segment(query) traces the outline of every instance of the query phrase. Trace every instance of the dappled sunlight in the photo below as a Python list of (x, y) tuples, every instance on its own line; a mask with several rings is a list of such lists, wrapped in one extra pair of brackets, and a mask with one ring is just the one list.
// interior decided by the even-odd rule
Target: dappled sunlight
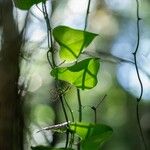
[(103, 9), (99, 9), (95, 11), (92, 11), (89, 15), (89, 26), (93, 32), (98, 33), (99, 33), (100, 37), (103, 38), (103, 36), (109, 36), (107, 37), (113, 36), (117, 34), (119, 30), (118, 23), (116, 19), (111, 14), (106, 11), (108, 10)]
[[(123, 63), (118, 66), (118, 72), (117, 77), (119, 82), (125, 89), (126, 90), (132, 94), (136, 97), (138, 97), (140, 94), (140, 86), (139, 81), (136, 75), (136, 73), (135, 66), (131, 64), (124, 63), (123, 65)], [(146, 100), (150, 100), (150, 94), (149, 90), (150, 88), (150, 81), (149, 77), (140, 70), (139, 71), (140, 75), (143, 85), (144, 89), (142, 98)]]
[[(126, 63), (128, 62), (129, 64), (124, 64), (118, 65), (117, 77), (119, 82), (124, 88), (126, 90), (132, 94), (136, 97), (138, 97), (140, 92), (140, 88), (139, 83), (135, 69), (135, 66), (130, 62), (133, 62), (133, 53), (135, 46), (136, 41), (135, 37), (136, 38), (135, 24), (131, 23), (130, 23), (126, 25), (126, 28), (121, 28), (123, 29), (121, 33), (118, 38), (117, 38), (113, 44), (111, 51), (111, 52), (113, 55), (123, 59), (125, 62)], [(142, 79), (144, 87), (144, 92), (143, 99), (150, 99), (150, 95), (148, 91), (149, 91), (150, 86), (149, 71), (149, 46), (149, 35), (150, 34), (146, 33), (147, 36), (142, 36), (142, 39), (140, 40), (140, 44), (137, 55), (137, 63), (139, 67), (140, 71), (140, 75)], [(140, 33), (143, 35), (144, 35), (146, 29), (143, 29), (144, 33)], [(128, 73), (128, 75), (125, 74)]]
[(35, 73), (31, 75), (28, 87), (28, 91), (33, 92), (34, 92), (39, 89), (42, 85), (42, 81), (41, 76), (36, 73)]
[(131, 6), (135, 5), (135, 2), (130, 0), (105, 0), (106, 3), (108, 7), (109, 8), (115, 11), (119, 11), (120, 12), (126, 14), (126, 11), (128, 11), (128, 13), (133, 10), (133, 7)]
[(32, 146), (36, 146), (40, 144), (41, 145), (45, 146), (49, 143), (52, 142), (53, 138), (52, 136), (52, 132), (50, 131), (46, 132), (48, 131), (37, 132), (39, 133), (36, 132), (42, 128), (40, 127), (35, 125), (31, 125), (30, 128), (30, 129), (32, 133), (32, 138), (30, 137), (26, 137), (29, 139), (26, 139), (30, 141), (29, 142)]
[[(135, 145), (139, 146), (139, 140), (137, 134), (137, 126), (135, 110), (136, 98), (139, 97), (141, 89), (135, 68), (133, 53), (135, 49), (137, 40), (136, 11), (136, 1), (126, 0), (92, 0), (88, 16), (86, 32), (82, 31), (85, 26), (85, 22), (88, 0), (51, 0), (46, 3), (50, 22), (50, 26), (47, 25), (42, 12), (42, 7), (41, 3), (37, 5), (32, 6), (29, 13), (29, 20), (24, 34), (25, 38), (25, 45), (22, 45), (20, 57), (20, 73), (19, 86), (23, 85), (23, 96), (28, 114), (26, 116), (28, 131), (27, 132), (28, 146), (27, 150), (32, 146), (43, 145), (49, 145), (53, 140), (53, 131), (48, 131), (36, 132), (40, 129), (50, 125), (54, 125), (61, 122), (74, 121), (80, 121), (79, 116), (80, 111), (79, 106), (79, 97), (77, 91), (80, 91), (81, 104), (81, 108), (83, 112), (82, 120), (94, 124), (95, 119), (98, 124), (106, 124), (113, 128), (114, 132), (114, 137), (104, 146), (104, 150), (119, 150), (136, 149)], [(148, 106), (150, 99), (150, 38), (149, 27), (150, 23), (149, 18), (149, 11), (150, 3), (148, 2), (140, 2), (140, 16), (142, 19), (140, 23), (140, 40), (137, 55), (137, 64), (144, 89), (143, 93), (140, 117), (141, 122), (146, 134), (149, 134), (149, 122), (150, 114)], [(18, 22), (19, 31), (23, 28), (25, 17), (27, 11), (22, 11), (18, 9), (14, 9), (14, 14), (15, 18)], [(54, 141), (54, 146), (64, 146), (64, 137), (66, 130), (63, 130), (59, 138)], [(48, 34), (52, 37), (48, 43)], [(64, 109), (66, 109), (68, 117), (67, 119)], [(80, 142), (76, 140), (74, 147)], [(49, 64), (48, 57), (49, 59), (53, 65)], [(71, 113), (72, 111), (74, 119), (72, 119)], [(147, 11), (144, 12), (145, 7)], [(105, 95), (107, 96), (102, 100)]]
[[(65, 1), (60, 2), (60, 3), (57, 8), (54, 12), (52, 19), (52, 22), (54, 26), (63, 25), (64, 25), (79, 29), (83, 29), (84, 27), (85, 22), (85, 18), (88, 1), (86, 0), (69, 0), (66, 4), (65, 6), (63, 3)], [(93, 0), (91, 4), (91, 9), (94, 9), (95, 7), (95, 2), (97, 0)]]

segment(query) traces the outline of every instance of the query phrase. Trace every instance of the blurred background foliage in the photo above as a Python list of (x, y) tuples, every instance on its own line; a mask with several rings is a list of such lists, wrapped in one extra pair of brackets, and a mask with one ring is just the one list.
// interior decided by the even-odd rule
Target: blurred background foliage
[[(91, 6), (90, 10), (87, 30), (99, 34), (99, 35), (88, 48), (88, 52), (93, 55), (99, 55), (101, 63), (98, 78), (99, 82), (95, 88), (91, 90), (86, 90), (81, 92), (82, 103), (83, 107), (83, 121), (87, 121), (94, 122), (94, 112), (91, 107), (96, 107), (100, 102), (104, 95), (107, 95), (104, 101), (97, 108), (98, 122), (111, 126), (114, 131), (113, 136), (103, 147), (104, 150), (141, 150), (139, 132), (136, 117), (136, 99), (139, 95), (140, 87), (136, 75), (134, 66), (131, 62), (133, 61), (133, 54), (136, 44), (137, 37), (136, 22), (136, 1), (132, 0), (91, 0)], [(26, 149), (30, 149), (30, 145), (35, 146), (40, 144), (44, 145), (57, 143), (56, 147), (62, 145), (64, 140), (63, 135), (58, 138), (57, 135), (51, 132), (45, 132), (36, 133), (36, 131), (46, 126), (62, 122), (65, 120), (60, 103), (58, 100), (58, 92), (55, 88), (55, 81), (50, 75), (50, 67), (49, 67), (46, 55), (47, 51), (47, 36), (46, 25), (42, 13), (39, 9), (41, 6), (39, 3), (38, 7), (33, 6), (29, 12), (29, 19), (26, 28), (26, 43), (22, 51), (22, 56), (20, 66), (21, 69), (20, 84), (24, 83), (25, 88), (23, 94), (25, 101), (26, 128), (27, 134)], [(140, 104), (140, 119), (147, 144), (150, 146), (150, 80), (149, 61), (150, 57), (149, 53), (150, 45), (150, 0), (140, 1), (140, 16), (142, 19), (140, 23), (140, 37), (141, 35), (140, 45), (138, 53), (138, 64), (144, 86), (144, 90), (143, 99)], [(53, 28), (59, 25), (64, 25), (79, 29), (83, 29), (85, 19), (87, 0), (49, 0), (47, 3), (51, 23)], [(66, 94), (66, 99), (72, 110), (76, 118), (78, 114), (78, 107), (75, 87), (71, 87)], [(21, 30), (25, 15), (28, 12), (17, 9), (14, 9), (14, 14), (17, 14), (18, 25)], [(58, 46), (56, 43), (56, 50)], [(55, 139), (52, 143), (53, 137)]]

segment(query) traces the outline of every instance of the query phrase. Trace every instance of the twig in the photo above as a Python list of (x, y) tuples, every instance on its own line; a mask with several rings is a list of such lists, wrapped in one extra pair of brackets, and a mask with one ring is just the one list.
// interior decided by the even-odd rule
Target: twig
[(85, 51), (81, 53), (84, 55), (85, 55), (96, 58), (100, 59), (100, 61), (104, 62), (113, 63), (114, 63), (114, 64), (123, 62), (133, 64), (134, 66), (134, 63), (135, 65), (134, 60), (130, 60), (130, 59), (123, 58), (116, 56), (113, 55), (109, 53), (103, 51), (97, 50), (94, 52), (94, 50), (90, 50), (92, 51)]
[(97, 121), (97, 109), (99, 106), (105, 99), (107, 95), (105, 94), (102, 99), (97, 105), (96, 107), (94, 106), (91, 107), (91, 108), (94, 112), (94, 121), (96, 125)]
[(66, 122), (54, 125), (48, 127), (42, 128), (42, 129), (37, 131), (36, 133), (40, 132), (44, 130), (53, 130), (57, 129), (66, 128), (67, 126), (68, 125), (72, 122), (69, 121), (67, 122)]

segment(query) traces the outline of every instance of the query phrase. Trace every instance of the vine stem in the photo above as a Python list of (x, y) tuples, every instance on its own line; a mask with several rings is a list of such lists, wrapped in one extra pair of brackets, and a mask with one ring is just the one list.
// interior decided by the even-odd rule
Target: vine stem
[[(62, 106), (63, 111), (65, 116), (66, 122), (69, 122), (68, 117), (64, 103), (63, 99), (64, 101), (63, 97), (64, 96), (60, 94), (59, 96)], [(66, 139), (65, 148), (67, 148), (69, 141), (69, 131), (67, 129), (66, 134)], [(67, 126), (68, 126), (68, 125), (67, 124)]]
[[(87, 11), (86, 12), (85, 22), (84, 29), (84, 40), (83, 44), (81, 48), (81, 51), (83, 49), (85, 42), (85, 37), (86, 39), (85, 34), (85, 32), (87, 27), (88, 21), (88, 16), (90, 8), (91, 0), (88, 0), (87, 10), (86, 8)], [(81, 90), (77, 89), (77, 93), (79, 108), (79, 122), (83, 121), (82, 120), (82, 104), (81, 100), (80, 91)], [(79, 137), (78, 142), (77, 149), (80, 150), (80, 139)]]
[[(48, 48), (47, 55), (47, 59), (51, 67), (51, 68), (55, 68), (56, 66), (55, 60), (54, 57), (54, 47), (53, 49), (54, 45), (53, 47), (52, 31), (51, 24), (49, 18), (47, 9), (46, 5), (46, 1), (42, 3), (42, 8), (43, 12), (42, 10), (44, 16), (47, 28), (47, 35), (48, 41), (47, 39), (48, 43)], [(49, 57), (49, 53), (51, 53), (51, 55), (52, 63)]]
[[(72, 121), (73, 123), (75, 121), (73, 113), (70, 106), (69, 105), (64, 95), (64, 98), (66, 105), (67, 106), (69, 110), (71, 115)], [(71, 133), (70, 144), (69, 142), (69, 146), (71, 149), (74, 141), (74, 133)]]
[[(46, 1), (45, 0), (42, 4), (42, 10), (46, 24), (47, 28), (47, 32), (48, 44), (47, 59), (52, 69), (53, 69), (58, 66), (56, 64), (55, 62), (54, 53), (54, 49), (52, 35), (52, 30), (48, 14), (46, 5)], [(69, 121), (68, 118), (67, 112), (64, 104), (64, 98), (63, 94), (59, 94), (59, 97), (62, 107), (65, 117), (67, 123)], [(69, 141), (69, 132), (67, 128), (66, 135), (66, 139), (65, 148), (67, 148)], [(49, 53), (51, 53), (51, 60), (49, 57)], [(58, 84), (59, 80), (57, 83), (57, 87), (58, 89)]]
[[(79, 122), (83, 121), (82, 120), (82, 104), (81, 100), (80, 91), (81, 90), (77, 89), (77, 93), (79, 108)], [(88, 0), (88, 2), (86, 14), (85, 21), (84, 32), (85, 32), (87, 27), (88, 21), (88, 16), (91, 2), (91, 0)], [(84, 47), (85, 39), (81, 48), (82, 49)], [(84, 40), (85, 38), (85, 33), (84, 35)]]
[(77, 94), (79, 107), (79, 122), (83, 121), (82, 120), (82, 107), (81, 98), (80, 91), (81, 90), (77, 89)]
[(135, 50), (133, 53), (135, 65), (135, 67), (137, 75), (140, 85), (140, 94), (139, 98), (137, 98), (136, 113), (137, 121), (140, 133), (140, 136), (143, 143), (144, 149), (147, 150), (146, 142), (145, 141), (144, 136), (141, 125), (139, 115), (139, 104), (142, 99), (143, 91), (143, 85), (140, 75), (137, 62), (137, 54), (140, 42), (140, 22), (141, 18), (139, 16), (139, 2), (140, 1), (136, 0), (137, 9), (136, 10), (137, 21), (136, 26), (137, 24), (137, 42)]
[(63, 100), (63, 97), (60, 93), (59, 97), (62, 105), (62, 108), (65, 116), (66, 122), (70, 121), (68, 120), (68, 116), (66, 110)]
[(139, 98), (136, 100), (139, 101), (142, 99), (143, 91), (143, 86), (140, 76), (138, 67), (137, 62), (137, 54), (139, 46), (140, 40), (140, 22), (141, 18), (139, 16), (139, 2), (140, 1), (136, 0), (137, 6), (136, 14), (137, 16), (137, 42), (135, 50), (133, 53), (134, 57), (135, 67), (138, 79), (140, 84), (140, 88), (141, 90)]
[(91, 0), (88, 0), (88, 4), (86, 13), (85, 22), (84, 30), (85, 32), (88, 24), (88, 17), (90, 8)]
[(139, 113), (139, 102), (137, 100), (136, 110), (137, 114), (136, 112), (137, 118), (137, 120), (140, 132), (141, 137), (144, 147), (145, 150), (147, 150), (146, 141), (145, 142), (144, 136), (140, 122)]
[(100, 105), (105, 99), (107, 95), (105, 94), (101, 100), (97, 105), (96, 107), (94, 106), (91, 107), (91, 108), (94, 112), (94, 121), (96, 125), (97, 121), (97, 110)]

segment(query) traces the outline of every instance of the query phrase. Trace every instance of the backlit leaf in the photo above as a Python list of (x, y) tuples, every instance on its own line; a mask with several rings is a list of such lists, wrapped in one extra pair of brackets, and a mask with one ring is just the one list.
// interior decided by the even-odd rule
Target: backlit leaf
[(77, 122), (79, 123), (73, 123), (69, 125), (71, 130), (77, 134), (77, 135), (81, 137), (81, 145), (83, 149), (84, 150), (99, 150), (99, 149), (103, 144), (105, 142), (111, 137), (113, 131), (111, 127), (105, 125), (99, 124), (95, 124), (87, 123), (79, 122), (81, 123)]
[(83, 50), (85, 48), (90, 44), (97, 35), (97, 34), (84, 31), (75, 29), (69, 27), (63, 26), (58, 26), (53, 30), (53, 34), (56, 41), (59, 43), (60, 47), (60, 56), (63, 60), (70, 61), (76, 60), (79, 56)]
[(56, 79), (65, 81), (71, 84), (72, 84), (78, 88), (85, 89), (90, 89), (94, 87), (97, 83), (97, 75), (99, 68), (99, 60), (94, 58), (89, 58), (75, 64), (75, 65), (68, 67), (59, 67), (52, 70), (51, 75), (55, 77)]

